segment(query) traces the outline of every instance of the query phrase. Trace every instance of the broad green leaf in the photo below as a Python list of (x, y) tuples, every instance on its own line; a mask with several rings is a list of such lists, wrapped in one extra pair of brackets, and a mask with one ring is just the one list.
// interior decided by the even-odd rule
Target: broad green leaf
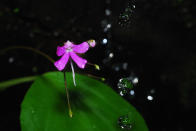
[(72, 77), (70, 72), (66, 74), (67, 81), (71, 102), (73, 117), (71, 118), (69, 117), (64, 84), (63, 73), (59, 72), (50, 72), (38, 77), (31, 87), (28, 91), (22, 103), (21, 110), (21, 114), (20, 118), (22, 131), (119, 131), (123, 130), (119, 127), (118, 122), (119, 117), (124, 115), (129, 114), (132, 125), (131, 131), (148, 131), (148, 129), (143, 118), (132, 105), (131, 105), (116, 93), (108, 86), (99, 81), (93, 79), (83, 75), (76, 74), (76, 79), (77, 87), (74, 87)]

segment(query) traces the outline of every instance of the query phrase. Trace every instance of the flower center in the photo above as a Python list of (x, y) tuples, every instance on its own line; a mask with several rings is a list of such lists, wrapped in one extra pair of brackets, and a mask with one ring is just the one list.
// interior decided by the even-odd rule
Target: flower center
[(72, 52), (73, 51), (71, 47), (69, 47), (67, 48), (66, 49), (67, 54), (68, 52)]

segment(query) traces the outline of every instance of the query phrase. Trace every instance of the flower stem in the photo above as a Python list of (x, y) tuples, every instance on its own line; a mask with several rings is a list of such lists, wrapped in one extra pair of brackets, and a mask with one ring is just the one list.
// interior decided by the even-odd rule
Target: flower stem
[(71, 119), (73, 115), (71, 108), (69, 97), (69, 94), (66, 81), (66, 75), (64, 71), (64, 75), (65, 87), (66, 93), (68, 106), (69, 111), (69, 115)]
[(54, 59), (53, 59), (49, 56), (43, 52), (34, 48), (26, 46), (12, 46), (1, 50), (0, 53), (4, 53), (10, 50), (17, 49), (23, 49), (33, 51), (33, 52), (38, 54), (41, 55), (47, 59), (51, 62), (54, 63), (55, 62)]
[(5, 81), (1, 82), (0, 83), (0, 91), (2, 91), (12, 86), (17, 85), (22, 83), (31, 82), (35, 80), (37, 76), (27, 76), (25, 77), (17, 78)]

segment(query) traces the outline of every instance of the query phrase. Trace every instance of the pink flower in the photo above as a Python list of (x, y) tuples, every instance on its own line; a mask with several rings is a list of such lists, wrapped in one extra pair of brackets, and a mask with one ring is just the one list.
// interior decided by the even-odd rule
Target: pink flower
[[(72, 43), (73, 42), (68, 41), (64, 43), (64, 46), (60, 47), (59, 45), (57, 48), (57, 56), (62, 56), (61, 58), (54, 63), (55, 67), (60, 71), (62, 71), (65, 67), (68, 62), (68, 61), (70, 58), (70, 56), (72, 60), (76, 63), (78, 67), (83, 69), (83, 67), (84, 69), (87, 62), (87, 60), (82, 58), (77, 55), (77, 54), (81, 54), (86, 52), (87, 50), (88, 52), (89, 47), (94, 47), (96, 45), (95, 40), (89, 40), (89, 41), (81, 43), (82, 44), (76, 45)], [(74, 83), (75, 85), (75, 74), (73, 68), (72, 62), (71, 61), (71, 66), (73, 74)]]
[(78, 66), (78, 67), (83, 69), (85, 66), (87, 62), (87, 60), (82, 58), (77, 55), (77, 54), (81, 54), (86, 52), (87, 51), (88, 51), (90, 45), (90, 47), (94, 47), (95, 45), (95, 41), (93, 40), (89, 40), (88, 42), (84, 42), (78, 45), (73, 44), (72, 42), (68, 41), (64, 43), (64, 46), (60, 47), (59, 45), (57, 48), (57, 56), (62, 56), (59, 60), (54, 63), (54, 64), (59, 71), (62, 71), (65, 67), (68, 62), (69, 58), (71, 57), (73, 60)]

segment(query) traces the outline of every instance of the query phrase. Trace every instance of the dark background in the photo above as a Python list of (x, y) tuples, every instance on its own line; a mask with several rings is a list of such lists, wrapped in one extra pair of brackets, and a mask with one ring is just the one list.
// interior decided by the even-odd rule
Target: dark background
[[(195, 126), (194, 115), (196, 107), (195, 103), (196, 97), (196, 40), (195, 36), (196, 28), (196, 21), (195, 16), (196, 8), (194, 0), (139, 0), (135, 1), (119, 0), (22, 0), (0, 0), (0, 49), (16, 45), (20, 45), (29, 46), (40, 50), (57, 60), (56, 53), (56, 46), (68, 40), (78, 43), (94, 38), (97, 42), (97, 46), (89, 51), (84, 57), (89, 61), (100, 65), (102, 70), (97, 71), (90, 67), (84, 70), (76, 69), (79, 72), (92, 74), (98, 76), (102, 76), (106, 78), (106, 83), (118, 92), (117, 84), (119, 79), (127, 77), (132, 78), (137, 78), (140, 80), (134, 86), (135, 95), (125, 94), (123, 97), (137, 108), (146, 121), (150, 131), (183, 131), (194, 130)], [(28, 51), (22, 50), (12, 50), (0, 56), (1, 63), (0, 74), (1, 81), (24, 76), (41, 74), (48, 71), (56, 70), (53, 65), (46, 59), (38, 55)], [(20, 113), (20, 105), (25, 94), (31, 83), (24, 84), (10, 88), (3, 92), (0, 92), (0, 131), (20, 131), (19, 117)], [(147, 100), (148, 96), (152, 96), (153, 100)], [(103, 43), (103, 39), (107, 39), (107, 43)]]

